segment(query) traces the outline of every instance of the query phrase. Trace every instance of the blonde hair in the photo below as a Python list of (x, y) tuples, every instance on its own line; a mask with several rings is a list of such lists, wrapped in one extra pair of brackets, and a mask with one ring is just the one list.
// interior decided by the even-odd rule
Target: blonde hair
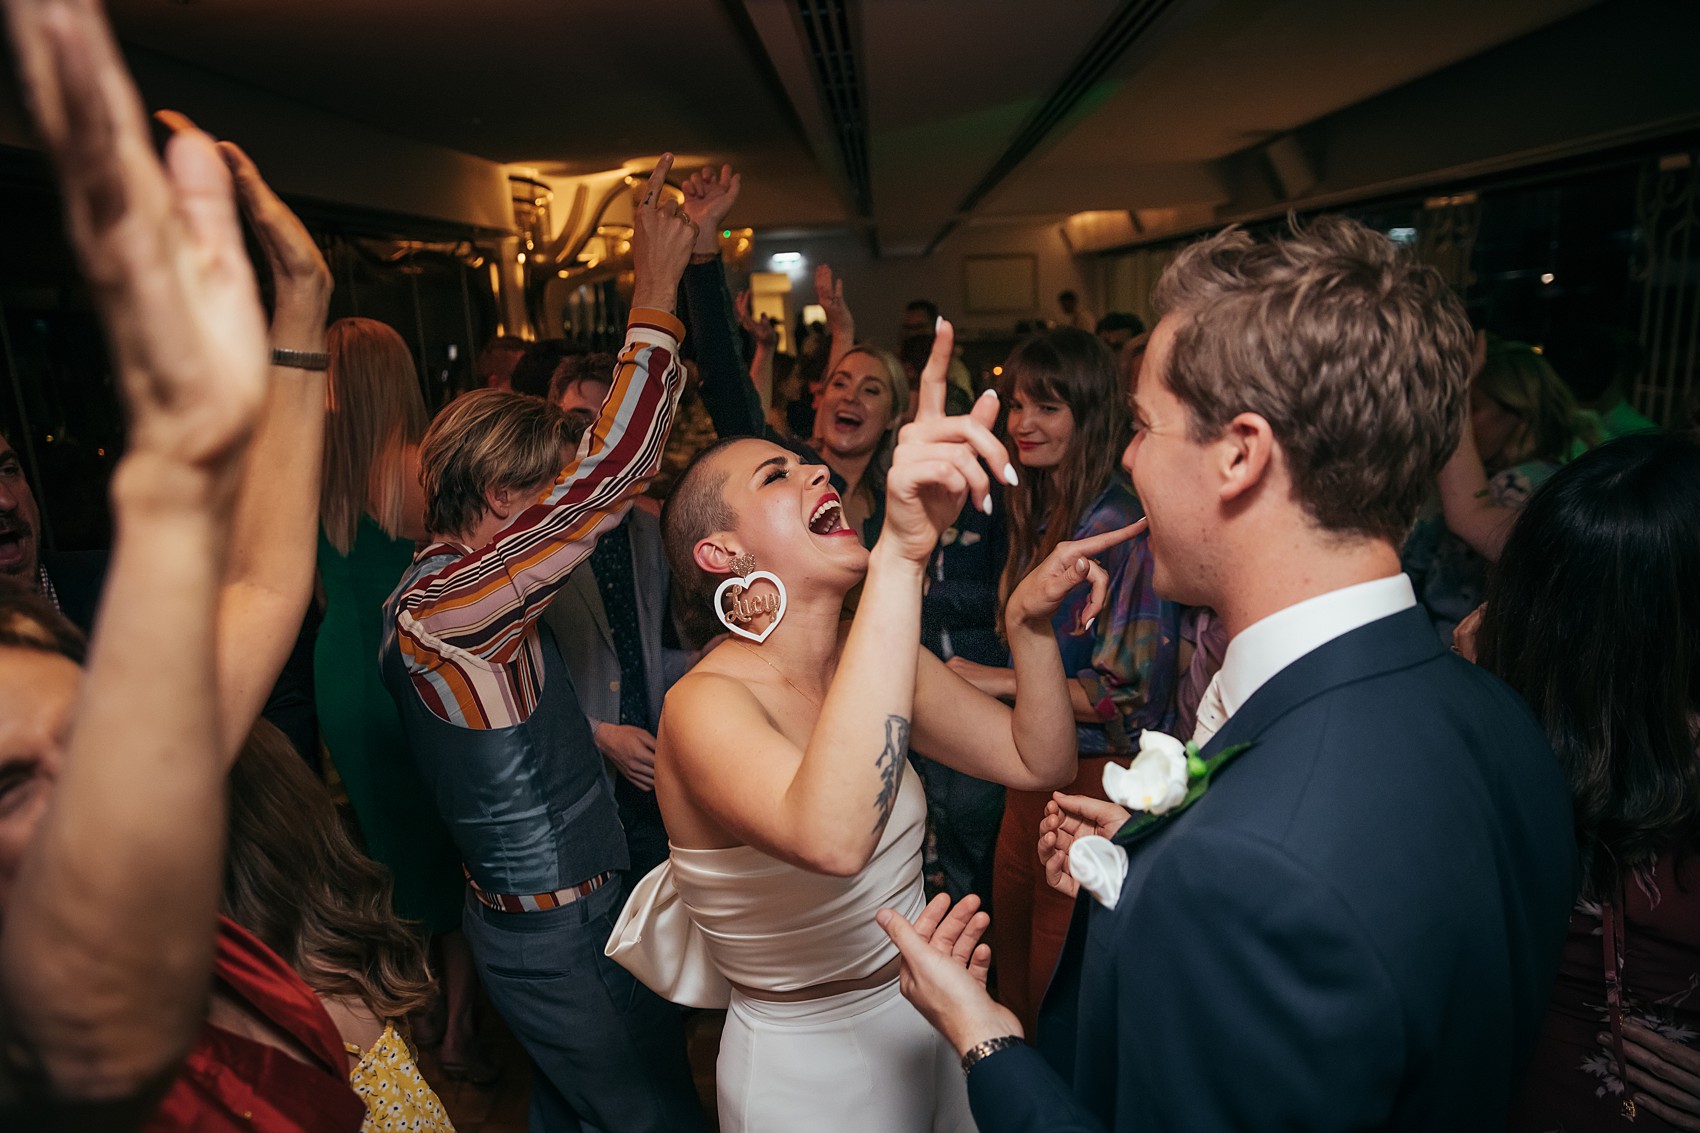
[(562, 471), (571, 442), (571, 420), (549, 401), (505, 390), (487, 389), (464, 393), (438, 414), (427, 430), (420, 446), (421, 477), (426, 501), (426, 527), (433, 536), (460, 536), (474, 527), (487, 508), (485, 493), (495, 488), (526, 489), (547, 484)]
[(353, 548), (362, 515), (370, 514), (390, 537), (398, 537), (406, 525), (408, 456), (426, 429), (427, 415), (411, 353), (400, 335), (385, 323), (363, 318), (343, 318), (331, 324), (326, 338), (330, 358), (329, 397), (319, 518), (327, 540), (344, 556)]
[[(864, 490), (876, 496), (884, 493), (885, 475), (889, 469), (899, 430), (907, 413), (909, 397), (908, 380), (901, 361), (891, 352), (866, 344), (856, 344), (848, 349), (838, 360), (839, 365), (852, 356), (865, 355), (880, 363), (880, 374), (891, 400), (891, 415), (883, 435), (875, 449), (859, 485), (847, 485), (850, 490)], [(815, 435), (811, 443), (818, 452), (824, 452), (821, 440), (820, 417), (817, 411)], [(826, 381), (830, 384), (830, 373)]]
[(1489, 473), (1535, 460), (1557, 463), (1566, 463), (1577, 440), (1591, 446), (1598, 439), (1567, 386), (1544, 357), (1526, 344), (1490, 338), (1482, 369), (1474, 381), (1475, 388), (1520, 422), (1495, 459)]

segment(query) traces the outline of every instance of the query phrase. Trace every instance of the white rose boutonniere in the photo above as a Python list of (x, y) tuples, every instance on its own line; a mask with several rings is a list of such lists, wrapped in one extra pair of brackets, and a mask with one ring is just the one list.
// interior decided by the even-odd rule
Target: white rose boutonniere
[(1125, 849), (1098, 835), (1088, 835), (1074, 841), (1068, 852), (1068, 870), (1075, 881), (1107, 909), (1115, 908), (1128, 868), (1128, 855)]
[(1160, 816), (1178, 805), (1186, 798), (1189, 782), (1189, 751), (1180, 741), (1164, 733), (1147, 730), (1141, 734), (1139, 753), (1128, 768), (1111, 762), (1103, 770), (1103, 785), (1110, 800), (1130, 810)]
[(1113, 842), (1121, 847), (1151, 835), (1197, 801), (1210, 786), (1213, 775), (1251, 747), (1249, 743), (1234, 744), (1218, 750), (1208, 759), (1203, 758), (1196, 744), (1184, 743), (1164, 733), (1148, 730), (1141, 734), (1139, 753), (1127, 768), (1111, 763), (1104, 768), (1103, 785), (1110, 800), (1134, 813), (1114, 836)]

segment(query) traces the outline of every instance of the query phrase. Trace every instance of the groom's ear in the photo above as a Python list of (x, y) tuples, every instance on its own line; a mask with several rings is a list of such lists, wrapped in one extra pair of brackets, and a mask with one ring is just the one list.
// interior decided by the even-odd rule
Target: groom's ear
[(729, 575), (734, 572), (730, 562), (737, 553), (736, 548), (729, 545), (729, 536), (725, 533), (718, 533), (698, 541), (693, 548), (693, 558), (697, 566), (707, 573), (714, 575)]
[(1261, 414), (1246, 412), (1237, 415), (1225, 428), (1214, 449), (1219, 465), (1221, 501), (1226, 502), (1249, 492), (1263, 480), (1273, 461), (1276, 443), (1271, 426)]

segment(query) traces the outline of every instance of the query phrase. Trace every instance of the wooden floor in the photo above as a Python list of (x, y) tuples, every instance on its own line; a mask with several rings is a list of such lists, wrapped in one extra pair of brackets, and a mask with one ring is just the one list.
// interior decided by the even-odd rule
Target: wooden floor
[[(482, 1088), (466, 1082), (450, 1082), (443, 1076), (435, 1049), (421, 1051), (420, 1068), (443, 1102), (458, 1133), (527, 1133), (531, 1068), (522, 1048), (507, 1030), (497, 1013), (484, 1003), (481, 1015), (480, 1034), (506, 1067), (502, 1079), (492, 1087)], [(686, 1034), (692, 1073), (712, 1125), (714, 1114), (714, 1072), (724, 1012), (692, 1012), (686, 1019)]]

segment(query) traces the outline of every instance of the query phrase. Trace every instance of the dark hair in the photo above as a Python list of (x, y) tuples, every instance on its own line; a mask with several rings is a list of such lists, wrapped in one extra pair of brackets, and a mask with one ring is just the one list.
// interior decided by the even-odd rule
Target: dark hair
[(605, 353), (580, 353), (566, 356), (559, 362), (549, 378), (545, 399), (556, 404), (570, 387), (581, 382), (592, 381), (612, 387), (617, 361), (615, 355)]
[(925, 312), (929, 323), (929, 328), (936, 322), (940, 313), (939, 308), (936, 303), (926, 299), (911, 300), (905, 307), (906, 311), (920, 310)]
[(542, 398), (547, 397), (552, 376), (563, 360), (588, 353), (583, 346), (565, 339), (549, 339), (529, 343), (511, 372), (510, 385), (514, 392)]
[(17, 648), (60, 655), (80, 666), (86, 662), (86, 639), (81, 630), (44, 598), (26, 591), (0, 589), (0, 648)]
[(1146, 329), (1144, 322), (1135, 314), (1129, 312), (1113, 311), (1106, 314), (1098, 320), (1095, 329), (1098, 334), (1111, 330), (1127, 330), (1131, 336), (1137, 336), (1144, 333)]
[(1060, 300), (1073, 300), (1078, 298), (1076, 292), (1071, 289), (1060, 291), (1057, 297)]
[(719, 439), (699, 452), (684, 468), (662, 506), (660, 521), (663, 548), (675, 583), (674, 607), (677, 616), (696, 638), (705, 638), (714, 624), (711, 607), (713, 594), (721, 579), (706, 573), (695, 561), (694, 548), (699, 541), (717, 532), (732, 529), (737, 517), (723, 498), (728, 472), (713, 473), (705, 462), (737, 442), (754, 439), (743, 435)]
[(433, 982), (426, 966), (424, 940), (392, 913), (390, 874), (357, 849), (345, 831), (329, 793), (275, 726), (260, 718), (231, 770), (228, 847), (222, 901), (225, 914), (269, 945), (319, 996), (359, 998), (381, 1019), (398, 1019), (430, 1002)]
[(1644, 433), (1610, 442), (1561, 469), (1530, 498), (1516, 521), (1492, 578), (1478, 641), (1478, 660), (1523, 695), (1540, 721), (1570, 781), (1586, 898), (1609, 898), (1625, 870), (1650, 864), (1662, 849), (1694, 835), (1700, 815), (1700, 771), (1695, 716), (1700, 709), (1700, 445), (1688, 438)]
[[(1075, 431), (1064, 455), (1057, 467), (1022, 469), (1020, 486), (1008, 492), (1009, 552), (1000, 582), (997, 621), (1001, 630), (1004, 604), (1018, 582), (1062, 541), (1070, 538), (1091, 503), (1119, 473), (1119, 459), (1130, 440), (1132, 429), (1125, 388), (1115, 356), (1095, 334), (1076, 328), (1059, 328), (1031, 336), (1017, 345), (1005, 363), (999, 393), (1006, 407), (1017, 398), (1058, 402), (1070, 407)], [(1006, 427), (1005, 441), (1012, 463), (1018, 463), (1018, 450)]]

